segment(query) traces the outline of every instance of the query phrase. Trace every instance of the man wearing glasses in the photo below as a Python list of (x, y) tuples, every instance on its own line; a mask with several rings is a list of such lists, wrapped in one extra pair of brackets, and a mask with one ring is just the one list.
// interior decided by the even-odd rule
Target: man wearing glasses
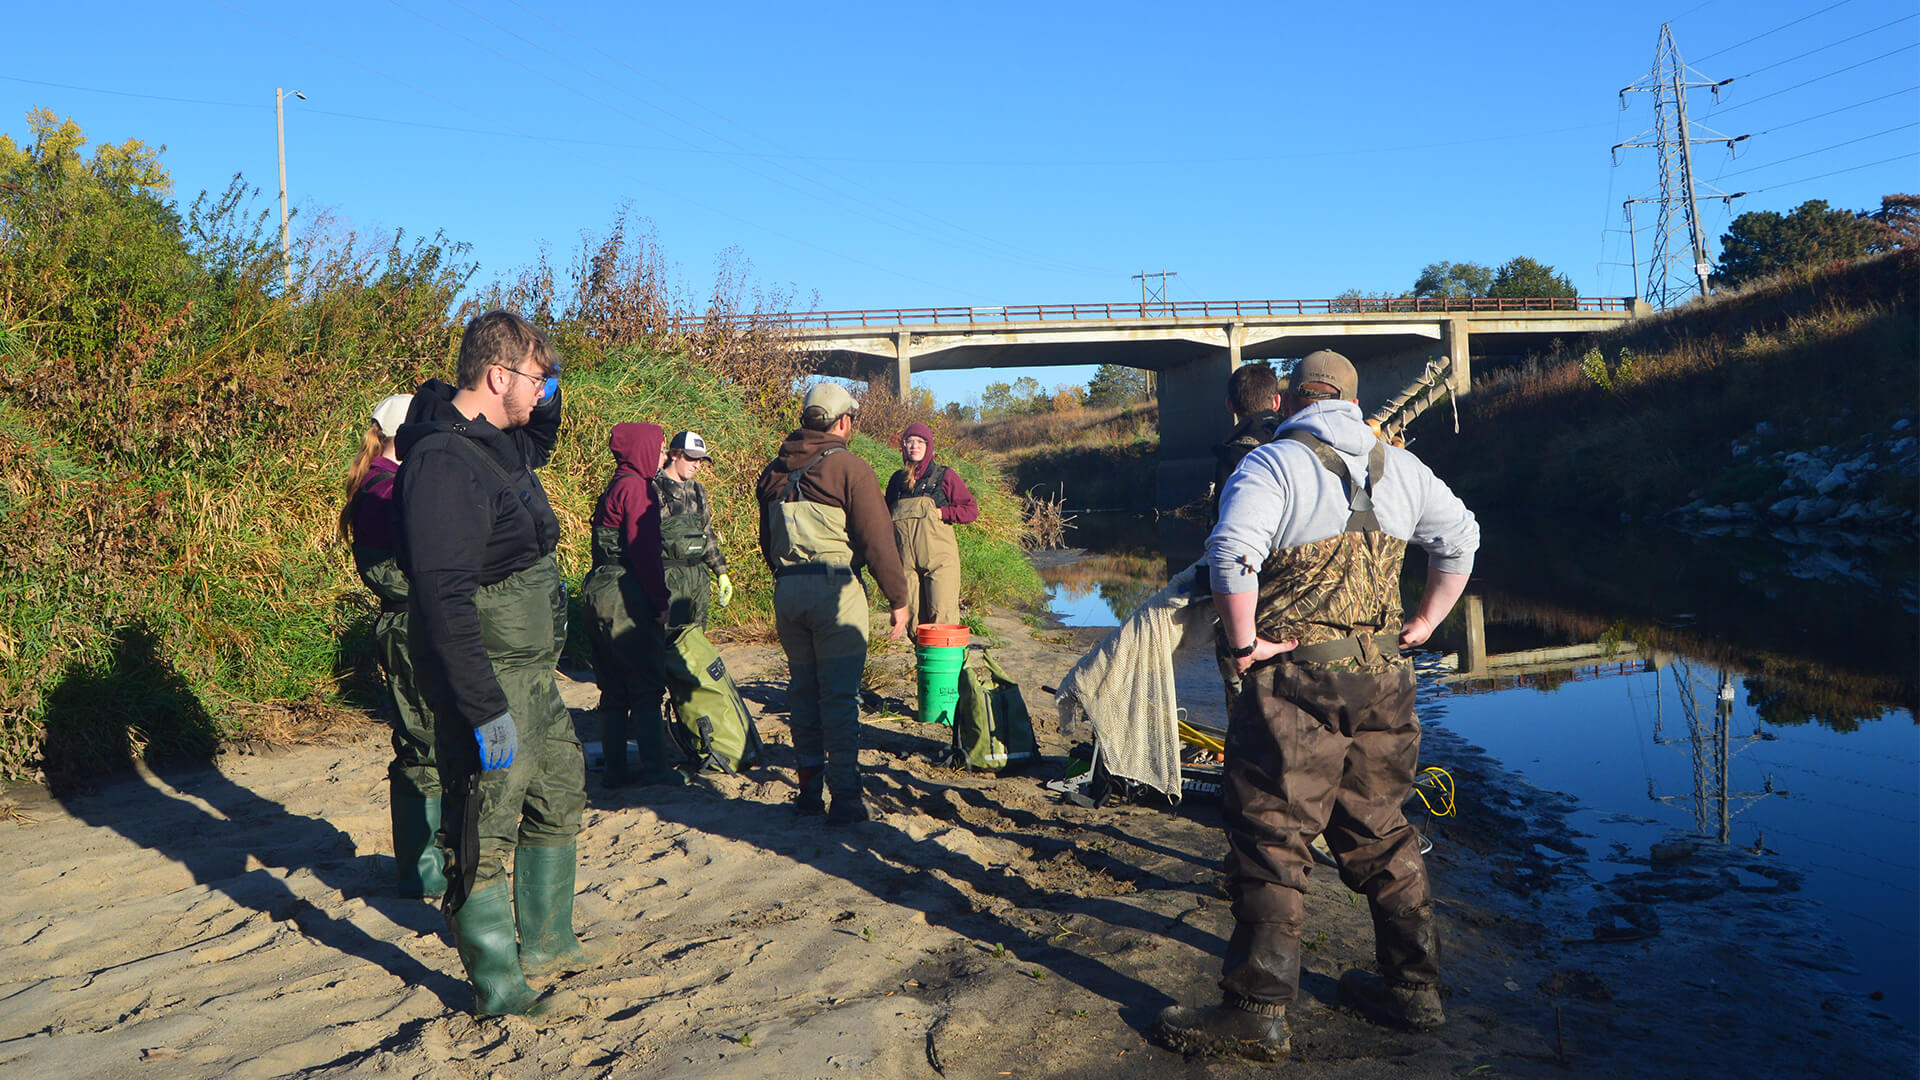
[[(444, 795), (444, 840), (453, 857), (444, 904), (460, 957), (474, 986), (476, 1015), (547, 1014), (560, 1007), (555, 995), (535, 992), (525, 977), (584, 969), (587, 960), (572, 929), (577, 834), (585, 799), (583, 753), (553, 677), (566, 629), (566, 598), (555, 555), (559, 525), (535, 470), (548, 462), (561, 424), (560, 367), (544, 334), (518, 315), (496, 309), (473, 319), (466, 327), (458, 356), (457, 387), (433, 379), (419, 387), (396, 441), (403, 463), (395, 484), (398, 559), (411, 584), (410, 652), (433, 716)], [(505, 865), (510, 854), (515, 868), (510, 885)]]

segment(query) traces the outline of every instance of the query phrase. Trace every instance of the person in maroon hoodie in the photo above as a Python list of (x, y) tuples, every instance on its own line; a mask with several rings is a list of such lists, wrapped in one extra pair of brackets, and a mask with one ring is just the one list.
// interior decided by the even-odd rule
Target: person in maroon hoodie
[(894, 473), (884, 494), (892, 517), (895, 539), (909, 583), (908, 628), (924, 623), (957, 624), (960, 618), (961, 565), (953, 524), (969, 524), (978, 519), (978, 504), (958, 472), (934, 461), (932, 430), (917, 421), (906, 428), (901, 437), (901, 454), (904, 467)]
[[(668, 457), (663, 429), (652, 423), (626, 422), (613, 426), (608, 443), (617, 468), (597, 505), (593, 519), (592, 569), (583, 585), (595, 672), (602, 693), (599, 708), (604, 759), (603, 787), (610, 789), (633, 783), (685, 785), (686, 776), (673, 767), (673, 751), (664, 715), (666, 624), (669, 596), (662, 559), (661, 508), (648, 485)], [(640, 749), (637, 772), (627, 770), (627, 742), (630, 730)]]

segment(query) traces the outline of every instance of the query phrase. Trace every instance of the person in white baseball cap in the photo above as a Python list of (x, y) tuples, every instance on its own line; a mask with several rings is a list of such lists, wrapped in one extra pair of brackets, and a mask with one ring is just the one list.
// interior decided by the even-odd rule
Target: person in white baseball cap
[(338, 537), (351, 544), (357, 573), (378, 600), (380, 610), (374, 624), (375, 651), (386, 688), (384, 711), (393, 727), (394, 758), (388, 770), (397, 893), (404, 897), (436, 899), (446, 891), (445, 854), (435, 843), (441, 817), (441, 793), (432, 716), (416, 677), (407, 649), (409, 585), (395, 558), (394, 484), (400, 464), (394, 441), (413, 401), (413, 394), (395, 394), (382, 399), (369, 413), (369, 425), (345, 482), (346, 501), (338, 521)]
[(697, 431), (681, 431), (669, 442), (667, 463), (654, 479), (662, 511), (662, 543), (670, 599), (668, 626), (706, 625), (710, 602), (722, 608), (729, 606), (733, 593), (726, 562), (713, 529), (711, 501), (697, 477), (711, 459), (706, 442)]

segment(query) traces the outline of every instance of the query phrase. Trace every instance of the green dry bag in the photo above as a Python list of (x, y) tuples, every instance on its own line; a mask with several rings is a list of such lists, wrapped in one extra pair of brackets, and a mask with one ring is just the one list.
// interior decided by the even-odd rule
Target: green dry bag
[(1030, 717), (1020, 688), (984, 650), (980, 653), (987, 672), (984, 680), (969, 663), (961, 668), (959, 697), (952, 729), (951, 759), (955, 766), (963, 765), (970, 770), (999, 772), (1030, 765), (1039, 755)]
[(724, 661), (698, 625), (677, 628), (665, 659), (669, 695), (678, 723), (671, 728), (683, 750), (702, 766), (732, 773), (760, 764), (761, 741), (748, 708), (727, 672)]

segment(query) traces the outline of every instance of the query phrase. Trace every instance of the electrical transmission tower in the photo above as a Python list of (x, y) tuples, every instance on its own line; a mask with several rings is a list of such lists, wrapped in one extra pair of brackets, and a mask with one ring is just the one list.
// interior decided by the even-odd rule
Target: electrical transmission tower
[(1715, 82), (1702, 79), (1683, 63), (1668, 25), (1662, 24), (1652, 71), (1645, 77), (1620, 91), (1621, 107), (1626, 110), (1628, 93), (1642, 92), (1654, 95), (1654, 126), (1633, 139), (1611, 148), (1616, 166), (1620, 148), (1650, 148), (1656, 151), (1659, 167), (1659, 195), (1627, 199), (1623, 205), (1629, 236), (1634, 238), (1633, 207), (1639, 203), (1656, 203), (1657, 217), (1644, 290), (1641, 286), (1636, 239), (1633, 254), (1636, 293), (1662, 309), (1684, 302), (1691, 292), (1703, 296), (1707, 293), (1710, 265), (1697, 211), (1701, 196), (1729, 201), (1746, 193), (1729, 194), (1695, 180), (1691, 149), (1697, 143), (1723, 142), (1730, 148), (1747, 136), (1729, 137), (1689, 122), (1687, 115), (1687, 90), (1707, 88), (1715, 92), (1732, 79)]

